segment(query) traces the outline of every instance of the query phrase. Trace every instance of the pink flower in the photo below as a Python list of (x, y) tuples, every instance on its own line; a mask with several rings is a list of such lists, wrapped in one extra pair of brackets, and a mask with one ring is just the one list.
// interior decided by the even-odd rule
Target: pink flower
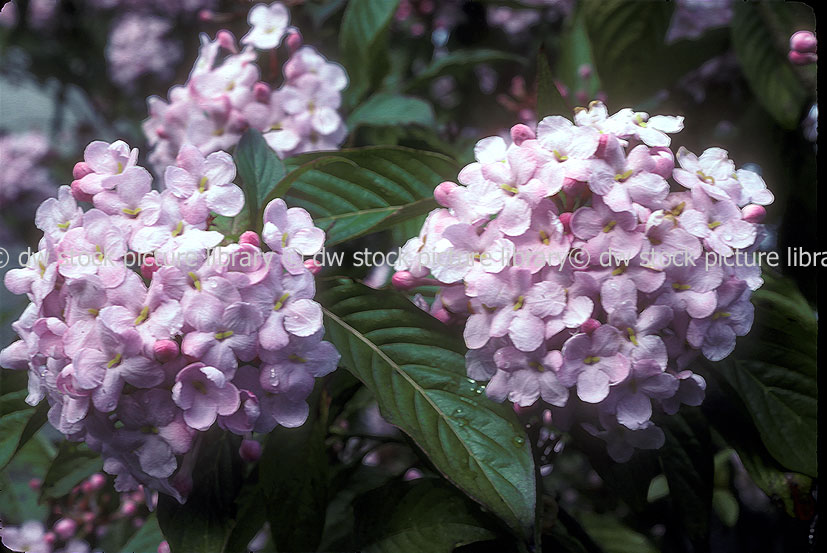
[(241, 39), (241, 44), (248, 44), (262, 50), (270, 50), (279, 46), (285, 34), (289, 21), (289, 14), (286, 8), (280, 2), (275, 2), (268, 6), (259, 3), (251, 9), (248, 15), (248, 22), (252, 28), (249, 33)]
[(224, 373), (216, 368), (199, 363), (194, 363), (179, 371), (172, 392), (173, 402), (183, 410), (185, 423), (195, 430), (206, 430), (214, 423), (218, 415), (227, 416), (232, 414), (239, 408), (240, 402), (238, 389), (228, 381)]

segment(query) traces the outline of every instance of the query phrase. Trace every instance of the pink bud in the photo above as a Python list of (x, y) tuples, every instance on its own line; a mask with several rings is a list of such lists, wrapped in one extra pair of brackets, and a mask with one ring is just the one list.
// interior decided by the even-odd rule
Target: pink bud
[(94, 491), (103, 488), (106, 482), (106, 476), (101, 473), (94, 473), (89, 477), (88, 482)]
[(40, 489), (42, 482), (41, 480), (36, 478), (32, 478), (29, 482), (29, 486), (32, 490), (36, 491)]
[(552, 414), (551, 410), (547, 409), (543, 411), (543, 421), (544, 425), (549, 426), (552, 424)]
[(291, 54), (295, 52), (302, 44), (302, 36), (298, 29), (293, 28), (289, 29), (286, 41), (288, 49)]
[(450, 207), (450, 193), (458, 187), (455, 183), (448, 181), (444, 181), (437, 186), (434, 191), (434, 197), (438, 204), (444, 207)]
[(81, 189), (80, 184), (78, 180), (75, 180), (70, 184), (72, 196), (78, 201), (83, 202), (92, 202), (92, 195), (88, 194)]
[(167, 339), (162, 339), (155, 342), (153, 347), (155, 358), (161, 363), (166, 363), (177, 357), (179, 353), (179, 347), (176, 341)]
[(203, 9), (198, 12), (198, 19), (203, 22), (208, 22), (212, 21), (214, 17), (214, 13), (210, 10), (206, 9)]
[(219, 45), (223, 48), (233, 53), (237, 53), (238, 51), (235, 38), (233, 34), (229, 31), (225, 30), (220, 30), (216, 35), (216, 39)]
[(581, 325), (580, 330), (586, 333), (586, 334), (590, 334), (600, 327), (601, 323), (597, 320), (592, 318), (589, 318)]
[(655, 162), (655, 167), (653, 172), (665, 178), (671, 178), (675, 166), (673, 153), (668, 147), (652, 147), (648, 149)]
[(61, 539), (66, 540), (74, 535), (77, 528), (77, 524), (74, 520), (67, 518), (61, 518), (54, 524), (53, 529), (54, 531)]
[(578, 70), (578, 74), (582, 80), (588, 79), (592, 73), (592, 68), (590, 64), (584, 63), (579, 66)]
[(414, 276), (408, 271), (401, 271), (394, 274), (391, 279), (392, 286), (398, 290), (408, 290), (419, 285), (420, 279)]
[(256, 101), (260, 103), (269, 104), (270, 99), (272, 90), (269, 85), (263, 82), (256, 82), (253, 87), (253, 94)]
[(244, 231), (239, 238), (239, 244), (249, 244), (258, 247), (260, 246), (260, 239), (257, 233), (253, 231)]
[(155, 263), (155, 258), (152, 256), (147, 256), (143, 258), (143, 260), (140, 269), (141, 274), (145, 279), (150, 280), (155, 272), (160, 268), (158, 264)]
[(81, 485), (81, 491), (85, 494), (90, 494), (94, 491), (92, 487), (88, 481), (84, 481)]
[(156, 127), (155, 132), (159, 138), (166, 140), (170, 138), (169, 134), (163, 126), (159, 125), (160, 126)]
[(558, 91), (563, 98), (567, 98), (569, 94), (569, 90), (568, 89), (563, 82), (558, 80), (554, 80), (553, 82)]
[(170, 547), (167, 541), (163, 541), (161, 542), (160, 542), (157, 549), (157, 553), (171, 553)]
[(791, 36), (790, 41), (790, 49), (803, 53), (815, 53), (817, 50), (817, 39), (813, 32), (807, 31), (798, 31)]
[(572, 217), (572, 212), (564, 212), (559, 215), (559, 219), (564, 226), (564, 230), (567, 234), (571, 232), (570, 224)]
[(407, 470), (403, 477), (403, 481), (410, 481), (422, 478), (423, 476), (422, 472), (416, 468), (412, 468)]
[(319, 274), (323, 267), (319, 262), (314, 259), (308, 259), (304, 261), (304, 265), (314, 276)]
[(45, 532), (43, 539), (47, 544), (52, 545), (55, 543), (57, 537), (56, 536), (54, 532), (47, 532), (46, 534)]
[(817, 54), (813, 53), (803, 53), (796, 51), (790, 51), (788, 54), (789, 61), (795, 65), (808, 65), (817, 62)]
[(131, 516), (135, 514), (137, 510), (137, 506), (133, 501), (127, 500), (122, 504), (120, 509), (123, 514), (127, 516)]
[(239, 449), (239, 454), (243, 461), (250, 463), (258, 461), (261, 456), (262, 448), (260, 442), (250, 439), (244, 439)]
[(145, 523), (145, 519), (141, 517), (137, 517), (133, 519), (133, 526), (137, 528), (141, 528), (144, 524)]
[(750, 204), (742, 208), (743, 219), (751, 223), (761, 223), (764, 219), (766, 215), (766, 210), (763, 206), (754, 204)]
[(94, 172), (85, 162), (82, 161), (75, 164), (73, 168), (73, 179), (77, 180), (81, 179), (85, 176)]
[(452, 318), (450, 313), (446, 309), (442, 308), (439, 308), (431, 313), (435, 318), (446, 324), (450, 322)]
[(535, 132), (531, 128), (524, 124), (518, 124), (511, 127), (510, 134), (512, 139), (517, 146), (520, 146), (524, 141), (536, 138)]

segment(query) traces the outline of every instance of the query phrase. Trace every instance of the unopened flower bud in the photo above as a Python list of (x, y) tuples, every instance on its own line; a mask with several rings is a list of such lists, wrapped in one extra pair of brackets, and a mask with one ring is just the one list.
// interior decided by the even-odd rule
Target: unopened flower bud
[(158, 264), (155, 263), (155, 258), (152, 256), (147, 256), (143, 258), (143, 260), (140, 269), (141, 274), (145, 279), (150, 280), (155, 272), (160, 268)]
[(83, 202), (92, 202), (92, 196), (81, 189), (80, 184), (78, 180), (73, 180), (70, 186), (72, 195), (76, 201)]
[(103, 488), (106, 482), (106, 476), (101, 473), (94, 473), (89, 477), (87, 481), (93, 491)]
[(760, 205), (751, 204), (742, 208), (743, 219), (751, 223), (761, 223), (764, 219), (766, 215), (766, 209)]
[(510, 134), (513, 141), (517, 146), (521, 145), (524, 141), (536, 138), (535, 132), (531, 128), (524, 124), (518, 124), (513, 126), (510, 130)]
[(414, 276), (408, 271), (401, 271), (394, 274), (391, 279), (392, 286), (398, 290), (408, 290), (419, 285), (420, 279)]
[(437, 186), (434, 191), (434, 198), (442, 207), (450, 207), (450, 193), (458, 187), (455, 183), (448, 181), (444, 181)]
[(815, 53), (817, 50), (817, 39), (814, 33), (807, 31), (798, 31), (791, 36), (790, 41), (790, 49), (802, 53)]
[(39, 490), (42, 484), (41, 480), (36, 478), (32, 478), (29, 482), (29, 488), (35, 491)]
[(403, 481), (410, 481), (422, 478), (423, 476), (422, 472), (416, 468), (412, 468), (407, 470), (403, 477)]
[(309, 270), (314, 276), (319, 274), (323, 267), (319, 262), (314, 259), (306, 259), (304, 263), (305, 268)]
[(127, 500), (122, 504), (120, 509), (123, 514), (127, 516), (131, 516), (135, 514), (137, 510), (137, 504), (130, 500)]
[(167, 541), (163, 541), (161, 542), (160, 542), (157, 549), (157, 553), (171, 553), (170, 547)]
[(252, 231), (244, 231), (239, 238), (239, 244), (249, 244), (258, 247), (260, 246), (260, 240), (259, 236), (256, 232)]
[(294, 28), (290, 28), (288, 32), (286, 41), (288, 49), (291, 54), (295, 52), (302, 44), (302, 36), (299, 30)]
[(592, 73), (592, 68), (590, 64), (584, 63), (579, 66), (578, 70), (578, 74), (582, 80), (588, 79)]
[(788, 57), (789, 61), (795, 65), (808, 65), (817, 62), (817, 54), (813, 53), (804, 53), (792, 50), (788, 53)]
[(82, 162), (77, 162), (73, 168), (73, 179), (77, 180), (81, 179), (85, 176), (94, 172), (88, 165), (86, 162), (80, 161)]
[(601, 324), (597, 319), (589, 318), (581, 325), (580, 330), (587, 334), (591, 334), (601, 326)]
[(260, 442), (250, 439), (243, 439), (239, 449), (239, 454), (242, 460), (249, 463), (255, 462), (259, 460), (261, 456), (262, 448)]
[(155, 342), (153, 347), (155, 358), (161, 363), (165, 363), (170, 361), (177, 357), (179, 353), (179, 347), (176, 341), (167, 339), (162, 339)]
[(54, 524), (53, 529), (56, 535), (60, 537), (61, 539), (66, 540), (73, 536), (77, 529), (77, 524), (74, 520), (67, 518), (61, 518)]
[(572, 216), (572, 212), (564, 212), (559, 215), (559, 221), (563, 224), (564, 230), (567, 234), (571, 232), (571, 228), (570, 224)]
[(214, 12), (207, 9), (203, 9), (198, 12), (198, 19), (203, 22), (211, 22), (214, 18)]
[(433, 316), (437, 319), (446, 324), (450, 322), (452, 318), (450, 313), (446, 309), (442, 308), (438, 308), (438, 309), (432, 312), (432, 316)]
[(655, 162), (655, 167), (652, 172), (657, 174), (664, 178), (669, 178), (672, 176), (675, 165), (674, 155), (670, 149), (666, 147), (651, 147), (649, 150), (650, 154)]
[(229, 31), (225, 30), (220, 30), (216, 35), (216, 39), (219, 45), (223, 48), (233, 53), (237, 53), (238, 51), (235, 38), (233, 34)]
[(253, 93), (254, 97), (257, 102), (265, 104), (269, 104), (270, 99), (272, 90), (268, 84), (263, 82), (256, 82), (253, 87)]
[(57, 537), (54, 532), (48, 532), (44, 534), (43, 538), (44, 542), (50, 545), (52, 545), (56, 542), (57, 538)]

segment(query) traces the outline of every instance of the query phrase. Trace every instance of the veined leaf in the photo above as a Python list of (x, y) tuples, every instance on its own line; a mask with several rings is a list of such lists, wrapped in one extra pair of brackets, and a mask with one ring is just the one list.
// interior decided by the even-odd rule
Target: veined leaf
[(456, 547), (497, 537), (478, 508), (454, 488), (435, 478), (429, 478), (408, 482), (394, 482), (372, 491), (359, 498), (354, 506), (356, 517), (355, 530), (360, 551), (368, 553), (418, 553), (425, 550), (434, 553), (451, 553)]
[(416, 97), (386, 93), (377, 93), (369, 98), (355, 109), (348, 118), (347, 125), (351, 131), (360, 125), (377, 126), (391, 126), (415, 124), (430, 126), (434, 124), (434, 115), (432, 106), (426, 101)]
[[(458, 168), (452, 160), (438, 154), (399, 147), (366, 147), (339, 151), (334, 154), (337, 159), (347, 160), (352, 163), (332, 163), (309, 170), (296, 178), (287, 194), (287, 204), (306, 208), (314, 218), (316, 224), (327, 232), (327, 247), (356, 237), (388, 228), (395, 224), (428, 212), (438, 206), (433, 199), (433, 190), (442, 181), (456, 178)], [(302, 166), (327, 154), (311, 153), (287, 159), (288, 168)]]
[(244, 134), (238, 144), (234, 153), (234, 158), (245, 195), (245, 203), (252, 223), (259, 229), (261, 228), (260, 212), (263, 207), (263, 203), (275, 186), (284, 178), (286, 171), (284, 164), (269, 146), (259, 131), (255, 129), (249, 129)]
[(465, 348), (460, 338), (452, 337), (440, 323), (413, 305), (408, 299), (397, 293), (376, 291), (353, 283), (343, 283), (323, 293), (320, 298), (325, 313), (327, 338), (336, 345), (342, 355), (341, 363), (365, 383), (374, 394), (385, 418), (408, 434), (427, 455), (435, 467), (453, 483), (524, 536), (530, 536), (535, 514), (535, 487), (534, 462), (524, 432), (512, 411), (505, 405), (494, 403), (485, 396), (483, 387), (466, 377), (464, 356)]
[(102, 459), (98, 453), (81, 444), (62, 441), (57, 455), (51, 464), (42, 484), (41, 491), (41, 498), (49, 497), (51, 498), (60, 497), (67, 494), (83, 480), (102, 469)]

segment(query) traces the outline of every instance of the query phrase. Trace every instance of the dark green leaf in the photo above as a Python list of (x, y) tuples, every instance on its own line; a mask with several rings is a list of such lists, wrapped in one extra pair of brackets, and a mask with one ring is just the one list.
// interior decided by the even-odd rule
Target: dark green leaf
[(551, 115), (561, 115), (569, 119), (572, 114), (572, 108), (562, 96), (553, 76), (549, 64), (545, 51), (541, 49), (537, 57), (537, 115), (540, 120), (545, 117)]
[[(368, 147), (338, 151), (334, 157), (349, 160), (353, 164), (333, 163), (307, 171), (294, 181), (287, 195), (287, 203), (307, 209), (314, 218), (317, 225), (327, 232), (327, 247), (356, 237), (388, 228), (395, 224), (428, 212), (438, 206), (433, 199), (433, 190), (442, 181), (456, 178), (458, 169), (454, 162), (442, 155), (399, 147)], [(304, 154), (287, 160), (288, 167), (292, 169), (319, 158), (325, 154)]]
[(152, 552), (157, 550), (159, 544), (164, 541), (164, 537), (158, 525), (157, 518), (155, 513), (151, 513), (146, 519), (143, 525), (138, 531), (134, 533), (120, 551), (122, 553), (135, 553)]
[(266, 142), (259, 131), (255, 129), (249, 129), (243, 135), (236, 148), (234, 156), (239, 175), (245, 195), (245, 202), (251, 221), (260, 229), (261, 217), (260, 211), (263, 207), (265, 198), (267, 198), (273, 188), (282, 180), (286, 173), (284, 164)]
[(787, 280), (778, 280), (765, 273), (766, 285), (754, 293), (755, 323), (749, 335), (739, 340), (739, 344), (732, 356), (714, 367), (716, 374), (723, 376), (744, 402), (768, 450), (782, 466), (789, 470), (816, 477), (818, 473), (816, 448), (818, 395), (817, 378), (817, 323), (815, 315), (793, 283)]
[(584, 528), (597, 544), (607, 553), (657, 553), (658, 549), (643, 535), (633, 530), (619, 521), (614, 516), (583, 513), (579, 519)]
[(266, 499), (256, 480), (248, 483), (243, 487), (236, 500), (237, 506), (237, 514), (231, 531), (228, 537), (224, 551), (231, 553), (238, 551), (246, 551), (247, 546), (250, 542), (264, 526), (267, 520)]
[[(674, 7), (672, 2), (632, 2), (625, 0), (606, 0), (600, 2), (594, 1), (581, 3), (583, 18), (590, 41), (597, 71), (612, 103), (619, 106), (634, 105), (666, 84), (660, 81), (657, 72), (652, 69), (661, 66), (658, 52), (664, 48), (664, 41)], [(675, 60), (664, 60), (673, 64)]]
[(351, 131), (360, 125), (375, 126), (392, 126), (416, 124), (426, 126), (434, 125), (434, 115), (432, 106), (427, 102), (417, 97), (386, 93), (377, 93), (369, 98), (355, 109), (348, 118), (347, 125)]
[(24, 402), (28, 391), (23, 390), (0, 395), (0, 468), (5, 467), (19, 448), (25, 430), (29, 421), (35, 413), (35, 409)]
[(792, 129), (797, 127), (805, 106), (807, 95), (792, 66), (786, 58), (786, 44), (781, 44), (770, 28), (765, 12), (765, 8), (757, 3), (739, 3), (734, 4), (734, 15), (731, 28), (732, 42), (743, 72), (754, 94), (762, 105), (783, 128)]
[(699, 410), (686, 407), (678, 414), (662, 417), (658, 422), (662, 428), (666, 437), (665, 444), (658, 452), (662, 468), (667, 479), (672, 509), (679, 525), (694, 544), (702, 544), (708, 541), (714, 475), (713, 452), (708, 424)]
[(369, 553), (418, 553), (425, 550), (435, 553), (450, 553), (459, 546), (496, 537), (495, 533), (490, 529), (491, 522), (487, 521), (476, 505), (470, 502), (454, 488), (437, 479), (427, 478), (408, 483), (394, 482), (370, 492), (359, 498), (354, 506), (356, 517), (355, 529), (359, 550)]
[(323, 293), (319, 300), (325, 308), (327, 338), (336, 345), (342, 355), (341, 363), (363, 381), (376, 397), (383, 416), (408, 434), (427, 455), (435, 467), (453, 483), (505, 521), (521, 535), (530, 536), (535, 514), (535, 496), (534, 463), (524, 432), (511, 409), (486, 398), (482, 387), (466, 377), (464, 357), (465, 348), (462, 340), (450, 335), (445, 327), (416, 307), (407, 298), (392, 292), (380, 292), (352, 283), (343, 283)]
[(239, 439), (235, 436), (227, 435), (216, 428), (206, 434), (199, 435), (200, 447), (197, 464), (194, 469), (192, 491), (184, 504), (165, 494), (159, 494), (157, 514), (159, 525), (173, 553), (219, 553), (223, 551), (232, 529), (237, 512), (236, 498), (241, 487), (241, 461), (238, 453)]
[(291, 164), (289, 173), (281, 179), (262, 202), (262, 206), (266, 207), (267, 204), (274, 199), (284, 197), (295, 182), (306, 173), (314, 169), (318, 169), (326, 165), (337, 163), (343, 163), (358, 167), (355, 163), (346, 158), (334, 155), (324, 155), (294, 168)]
[(62, 441), (57, 456), (52, 462), (42, 484), (41, 491), (41, 498), (54, 498), (66, 495), (77, 485), (94, 473), (102, 470), (102, 459), (98, 453), (89, 449), (84, 444)]
[(384, 43), (387, 35), (387, 31), (398, 4), (398, 0), (349, 0), (344, 13), (340, 29), (340, 47), (350, 83), (345, 95), (348, 105), (353, 106), (374, 86), (379, 83), (387, 70), (388, 64), (387, 48)]
[(328, 460), (324, 441), (326, 435), (327, 417), (312, 413), (305, 424), (297, 428), (278, 427), (268, 436), (259, 465), (259, 480), (273, 539), (278, 551), (315, 551), (319, 544), (324, 527), (327, 502)]

